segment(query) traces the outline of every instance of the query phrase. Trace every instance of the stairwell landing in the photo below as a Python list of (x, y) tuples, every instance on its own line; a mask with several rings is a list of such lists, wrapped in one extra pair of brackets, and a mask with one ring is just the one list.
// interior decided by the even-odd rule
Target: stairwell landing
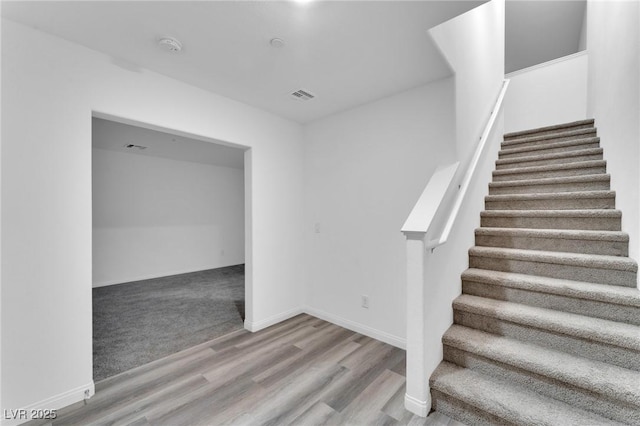
[(466, 424), (574, 425), (640, 424), (640, 293), (637, 288), (637, 263), (628, 257), (628, 234), (621, 232), (621, 212), (615, 209), (615, 192), (610, 190), (610, 179), (593, 119), (505, 134), (481, 218), (481, 227), (475, 231), (475, 246), (469, 250), (469, 268), (462, 275), (462, 294), (453, 302), (454, 323), (443, 336), (444, 359), (430, 378), (433, 409)]

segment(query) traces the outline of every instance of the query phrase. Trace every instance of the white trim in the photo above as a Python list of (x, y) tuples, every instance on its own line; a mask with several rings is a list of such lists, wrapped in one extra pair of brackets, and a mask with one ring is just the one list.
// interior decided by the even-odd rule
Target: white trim
[(100, 282), (94, 282), (92, 288), (104, 287), (105, 286), (116, 285), (151, 279), (161, 278), (176, 275), (205, 271), (213, 269), (218, 269), (233, 266), (242, 265), (243, 263), (233, 263), (228, 265), (206, 266), (194, 268), (190, 268), (186, 270), (182, 270), (166, 271), (162, 273), (150, 274), (124, 279), (111, 280)]
[(310, 315), (364, 335), (402, 349), (406, 349), (406, 339), (375, 329), (370, 327), (335, 315), (309, 306), (305, 306), (302, 311)]
[(405, 393), (405, 400), (404, 398), (405, 407), (407, 410), (421, 417), (426, 417), (431, 408), (431, 398), (430, 394), (427, 394), (428, 398), (426, 401), (422, 401), (415, 398)]
[(252, 332), (256, 332), (263, 329), (281, 322), (300, 314), (304, 313), (345, 328), (367, 336), (399, 348), (406, 349), (406, 339), (367, 326), (335, 315), (309, 306), (305, 306), (301, 308), (295, 308), (289, 311), (284, 312), (259, 321), (251, 321), (245, 318), (244, 325), (245, 329)]
[(505, 78), (509, 78), (525, 73), (533, 71), (537, 69), (542, 68), (579, 57), (588, 54), (588, 50), (584, 50), (579, 52), (558, 58), (545, 62), (538, 64), (525, 68), (511, 72), (512, 73), (505, 74)]
[[(93, 380), (85, 385), (84, 385), (53, 396), (27, 406), (23, 408), (28, 415), (31, 410), (42, 409), (57, 410), (92, 397), (95, 393), (95, 386)], [(2, 425), (5, 426), (16, 425), (24, 423), (32, 419), (4, 419), (4, 411), (2, 414)]]
[(252, 332), (256, 332), (268, 327), (276, 324), (286, 320), (300, 314), (305, 312), (300, 308), (295, 308), (288, 311), (278, 314), (272, 316), (262, 320), (256, 321), (251, 321), (245, 318), (244, 325), (245, 329)]

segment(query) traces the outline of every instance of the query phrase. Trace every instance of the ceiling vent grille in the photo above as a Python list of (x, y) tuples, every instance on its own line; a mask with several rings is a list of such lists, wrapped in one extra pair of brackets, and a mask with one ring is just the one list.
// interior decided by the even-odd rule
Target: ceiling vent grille
[(128, 149), (134, 149), (134, 148), (139, 150), (143, 150), (147, 148), (147, 147), (139, 145), (131, 144), (127, 144), (123, 146)]
[(307, 101), (312, 99), (315, 98), (315, 95), (306, 90), (302, 89), (300, 89), (291, 93), (290, 96), (295, 99)]

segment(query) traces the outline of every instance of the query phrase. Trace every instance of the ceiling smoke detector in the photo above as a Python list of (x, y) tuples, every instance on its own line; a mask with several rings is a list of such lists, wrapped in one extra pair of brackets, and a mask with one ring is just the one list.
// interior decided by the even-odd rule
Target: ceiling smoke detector
[(165, 50), (174, 53), (179, 53), (182, 49), (182, 43), (176, 39), (172, 37), (164, 37), (158, 40), (158, 44), (161, 48)]
[(316, 96), (309, 91), (304, 89), (300, 89), (291, 93), (290, 96), (295, 99), (307, 101), (312, 99)]
[(284, 47), (284, 43), (285, 44), (283, 40), (279, 38), (274, 38), (270, 40), (270, 45), (275, 48), (280, 48)]

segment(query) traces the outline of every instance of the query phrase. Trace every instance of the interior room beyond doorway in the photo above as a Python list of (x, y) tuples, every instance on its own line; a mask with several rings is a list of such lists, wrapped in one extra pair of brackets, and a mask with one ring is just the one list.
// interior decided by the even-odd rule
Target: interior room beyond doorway
[(97, 381), (243, 327), (244, 311), (244, 150), (99, 118), (92, 118), (93, 260), (93, 338), (94, 380)]

